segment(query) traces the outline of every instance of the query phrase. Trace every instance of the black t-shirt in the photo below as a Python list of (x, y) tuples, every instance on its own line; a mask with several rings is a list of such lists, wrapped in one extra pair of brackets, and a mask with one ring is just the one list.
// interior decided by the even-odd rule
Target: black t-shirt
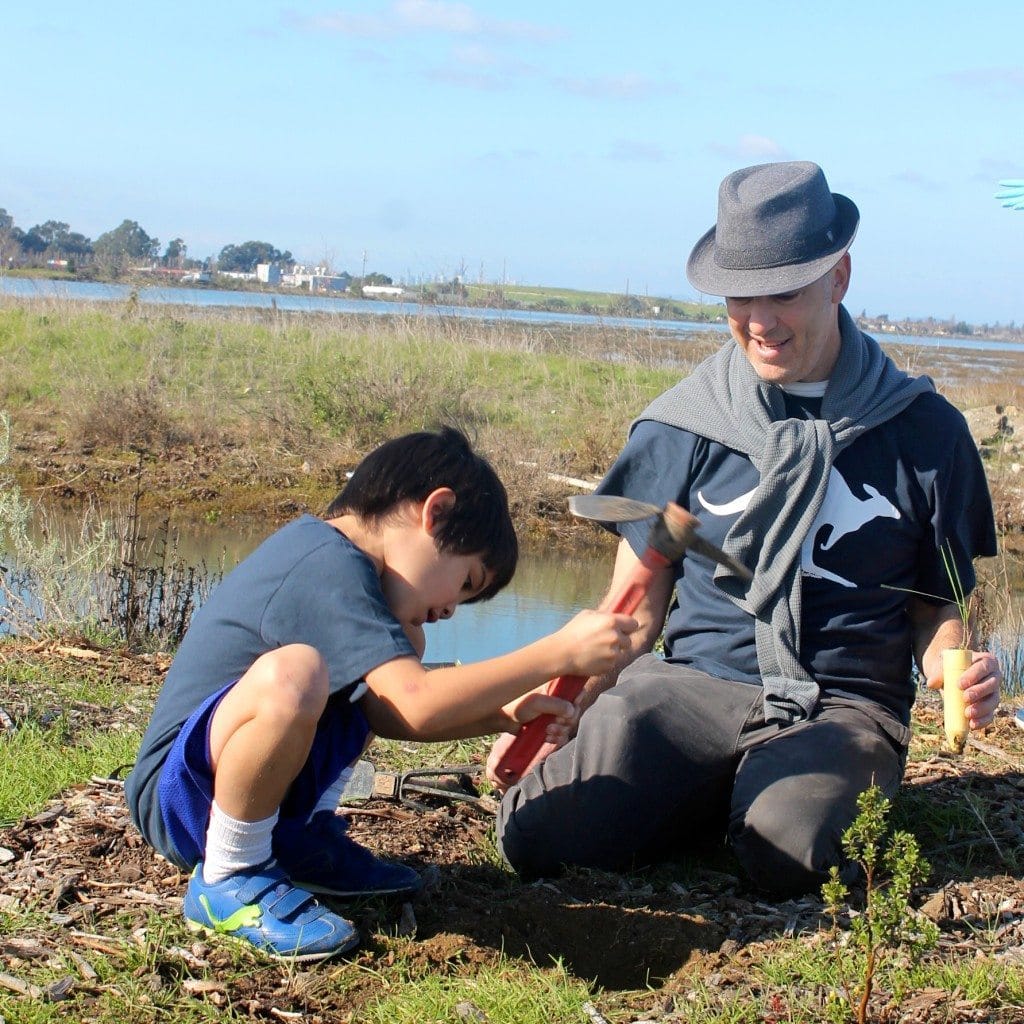
[[(910, 590), (951, 602), (953, 594), (940, 548), (950, 552), (965, 592), (975, 584), (973, 558), (995, 554), (995, 525), (983, 467), (962, 415), (941, 396), (926, 393), (890, 421), (862, 435), (835, 458), (824, 503), (802, 546), (801, 662), (825, 693), (874, 700), (908, 724), (913, 697), (911, 627), (905, 610)], [(747, 456), (689, 432), (653, 421), (641, 421), (597, 491), (662, 504), (674, 500), (700, 518), (702, 534), (719, 547), (759, 482), (758, 472)], [(752, 619), (713, 584), (714, 564), (701, 556), (687, 555), (677, 567), (676, 591), (665, 632), (666, 657), (721, 678), (760, 684)], [(616, 527), (639, 555), (647, 544), (648, 521)], [(814, 418), (822, 401), (786, 396), (787, 412), (792, 417)]]

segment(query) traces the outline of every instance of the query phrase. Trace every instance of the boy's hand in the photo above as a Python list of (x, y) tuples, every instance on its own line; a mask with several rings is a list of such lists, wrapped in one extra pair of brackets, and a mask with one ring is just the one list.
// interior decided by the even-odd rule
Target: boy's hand
[(630, 616), (621, 614), (586, 610), (579, 613), (556, 634), (563, 644), (567, 657), (566, 666), (561, 674), (569, 675), (592, 676), (601, 675), (613, 669), (629, 646), (629, 636), (638, 629), (638, 621)]
[(514, 740), (517, 726), (546, 713), (555, 716), (546, 728), (545, 741), (531, 764), (535, 764), (563, 745), (575, 731), (579, 716), (579, 711), (576, 705), (540, 691), (533, 691), (504, 706), (501, 710), (509, 717), (508, 731), (499, 735), (492, 747), (486, 763), (486, 777), (503, 793), (507, 788), (507, 782), (498, 776), (496, 769), (507, 748)]
[(518, 726), (546, 714), (553, 716), (545, 731), (546, 742), (558, 746), (563, 745), (573, 733), (578, 722), (579, 714), (578, 708), (573, 703), (540, 691), (534, 690), (504, 706), (502, 710), (510, 719), (508, 731), (515, 733)]

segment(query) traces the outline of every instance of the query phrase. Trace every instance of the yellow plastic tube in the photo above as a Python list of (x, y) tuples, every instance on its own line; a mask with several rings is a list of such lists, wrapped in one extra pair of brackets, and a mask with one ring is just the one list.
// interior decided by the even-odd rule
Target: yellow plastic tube
[(960, 688), (959, 681), (963, 673), (972, 664), (973, 656), (970, 650), (957, 648), (942, 650), (944, 726), (947, 750), (959, 754), (963, 752), (970, 729), (966, 714), (966, 709), (963, 690)]

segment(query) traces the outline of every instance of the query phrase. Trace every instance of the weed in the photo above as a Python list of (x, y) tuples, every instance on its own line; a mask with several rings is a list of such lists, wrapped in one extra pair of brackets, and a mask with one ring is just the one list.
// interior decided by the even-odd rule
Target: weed
[(110, 625), (129, 650), (172, 649), (180, 645), (194, 612), (223, 576), (223, 566), (212, 572), (206, 565), (190, 566), (177, 557), (176, 540), (171, 534), (169, 517), (163, 520), (148, 551), (141, 530), (139, 507), (142, 490), (142, 467), (140, 459), (135, 493), (121, 534), (120, 557), (106, 573), (110, 585), (105, 604)]
[(77, 536), (69, 537), (44, 520), (38, 541), (33, 539), (28, 531), (35, 511), (14, 481), (3, 474), (11, 446), (10, 421), (5, 413), (0, 413), (0, 549), (13, 563), (0, 571), (0, 590), (5, 606), (6, 628), (12, 631), (34, 633), (45, 623), (73, 626), (88, 618), (92, 602), (92, 583), (98, 573), (112, 561), (113, 541), (106, 523), (91, 512), (81, 516)]

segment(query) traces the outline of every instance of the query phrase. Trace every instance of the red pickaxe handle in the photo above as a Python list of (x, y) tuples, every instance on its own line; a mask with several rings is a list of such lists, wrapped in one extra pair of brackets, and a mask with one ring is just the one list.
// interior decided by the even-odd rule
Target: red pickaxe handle
[[(545, 741), (546, 728), (553, 716), (545, 714), (540, 716), (521, 726), (512, 742), (496, 766), (496, 774), (504, 785), (512, 785), (522, 777)], [(608, 596), (599, 606), (598, 611), (632, 614), (648, 591), (655, 574), (672, 563), (655, 548), (649, 546), (622, 587), (616, 594)], [(582, 690), (586, 677), (574, 675), (563, 675), (548, 682), (545, 689), (548, 694), (572, 702)]]

